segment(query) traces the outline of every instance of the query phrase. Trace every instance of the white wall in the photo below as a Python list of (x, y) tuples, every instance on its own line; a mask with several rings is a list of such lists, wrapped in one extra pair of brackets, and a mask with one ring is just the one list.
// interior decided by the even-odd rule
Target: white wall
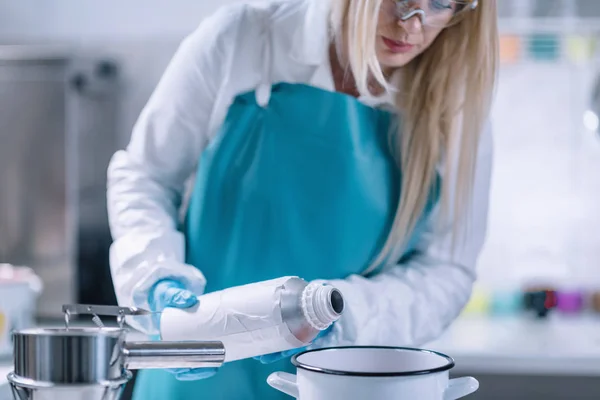
[(480, 264), (483, 281), (498, 283), (526, 281), (531, 278), (545, 277), (562, 284), (600, 285), (600, 167), (600, 136), (587, 131), (583, 125), (583, 115), (588, 106), (594, 69), (589, 65), (523, 63), (503, 67), (493, 115), (494, 119), (496, 154), (492, 187), (489, 237)]
[(128, 39), (156, 37), (180, 37), (198, 25), (199, 21), (222, 4), (232, 3), (237, 0), (125, 0), (0, 0), (0, 37), (9, 38), (41, 40), (61, 40)]

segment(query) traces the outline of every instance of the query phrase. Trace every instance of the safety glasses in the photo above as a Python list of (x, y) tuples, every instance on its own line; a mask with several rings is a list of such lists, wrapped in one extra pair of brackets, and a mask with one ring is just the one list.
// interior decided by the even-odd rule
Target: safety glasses
[(473, 10), (478, 6), (478, 0), (384, 0), (382, 10), (388, 18), (403, 21), (408, 21), (413, 18), (419, 18), (424, 27), (444, 28), (454, 24), (460, 20), (464, 15)]

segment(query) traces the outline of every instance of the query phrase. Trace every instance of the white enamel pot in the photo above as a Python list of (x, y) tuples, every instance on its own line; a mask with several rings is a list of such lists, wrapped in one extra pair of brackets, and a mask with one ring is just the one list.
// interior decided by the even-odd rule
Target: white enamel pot
[(449, 380), (449, 372), (454, 366), (453, 358), (440, 353), (421, 349), (386, 347), (363, 347), (357, 346), (320, 349), (306, 351), (293, 356), (292, 363), (297, 367), (297, 375), (281, 372), (275, 372), (268, 377), (267, 381), (270, 386), (292, 397), (303, 400), (424, 400), (452, 400), (461, 398), (475, 392), (479, 386), (478, 381), (470, 376)]

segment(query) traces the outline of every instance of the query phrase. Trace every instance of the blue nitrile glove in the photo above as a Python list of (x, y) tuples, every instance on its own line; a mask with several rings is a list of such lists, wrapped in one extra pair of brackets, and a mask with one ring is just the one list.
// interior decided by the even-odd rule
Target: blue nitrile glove
[[(259, 361), (263, 364), (270, 364), (292, 356), (305, 350), (309, 347), (307, 346), (298, 348), (292, 349), (281, 352), (273, 353), (255, 357), (252, 358)], [(333, 324), (326, 329), (320, 332), (314, 340), (313, 343), (318, 339), (325, 336), (330, 333), (333, 327)]]
[[(185, 289), (184, 285), (180, 282), (168, 279), (157, 282), (152, 288), (149, 293), (148, 301), (151, 311), (155, 312), (159, 312), (167, 308), (187, 308), (195, 306), (199, 301), (195, 294)], [(211, 377), (216, 374), (218, 368), (199, 368), (195, 369), (189, 368), (184, 368), (180, 369), (165, 369), (174, 375), (177, 380), (184, 381), (189, 381), (205, 379)], [(160, 327), (160, 314), (153, 314), (155, 327)], [(161, 339), (158, 337), (151, 337), (155, 340)]]

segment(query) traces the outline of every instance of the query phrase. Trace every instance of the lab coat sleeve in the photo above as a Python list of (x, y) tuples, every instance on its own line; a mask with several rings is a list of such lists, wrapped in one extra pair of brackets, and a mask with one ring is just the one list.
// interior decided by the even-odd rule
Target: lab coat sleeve
[[(110, 161), (108, 172), (107, 195), (110, 227), (114, 241), (110, 250), (111, 273), (119, 305), (148, 308), (148, 290), (160, 279), (173, 278), (181, 281), (198, 296), (203, 293), (206, 279), (199, 270), (184, 263), (185, 244), (182, 234), (177, 230), (178, 214), (187, 180), (192, 176), (202, 151), (206, 147), (209, 121), (225, 67), (226, 53), (232, 50), (236, 15), (230, 12), (219, 12), (203, 21), (198, 29), (184, 40), (179, 47), (135, 125), (130, 142), (126, 149), (116, 153)], [(149, 327), (136, 326), (134, 321), (134, 327), (144, 330)]]
[[(417, 254), (407, 261), (386, 270), (371, 278), (353, 275), (346, 279), (328, 281), (342, 292), (346, 305), (343, 315), (334, 325), (331, 333), (316, 345), (320, 347), (352, 345), (420, 346), (437, 338), (460, 313), (470, 298), (473, 284), (476, 278), (475, 265), (486, 235), (492, 155), (492, 144), (491, 129), (488, 123), (480, 142), (474, 180), (473, 195), (470, 206), (461, 222), (462, 226), (458, 233), (455, 252), (451, 252), (451, 230), (434, 231), (434, 217), (430, 218), (429, 227), (419, 244)], [(439, 209), (434, 212), (439, 215)]]

